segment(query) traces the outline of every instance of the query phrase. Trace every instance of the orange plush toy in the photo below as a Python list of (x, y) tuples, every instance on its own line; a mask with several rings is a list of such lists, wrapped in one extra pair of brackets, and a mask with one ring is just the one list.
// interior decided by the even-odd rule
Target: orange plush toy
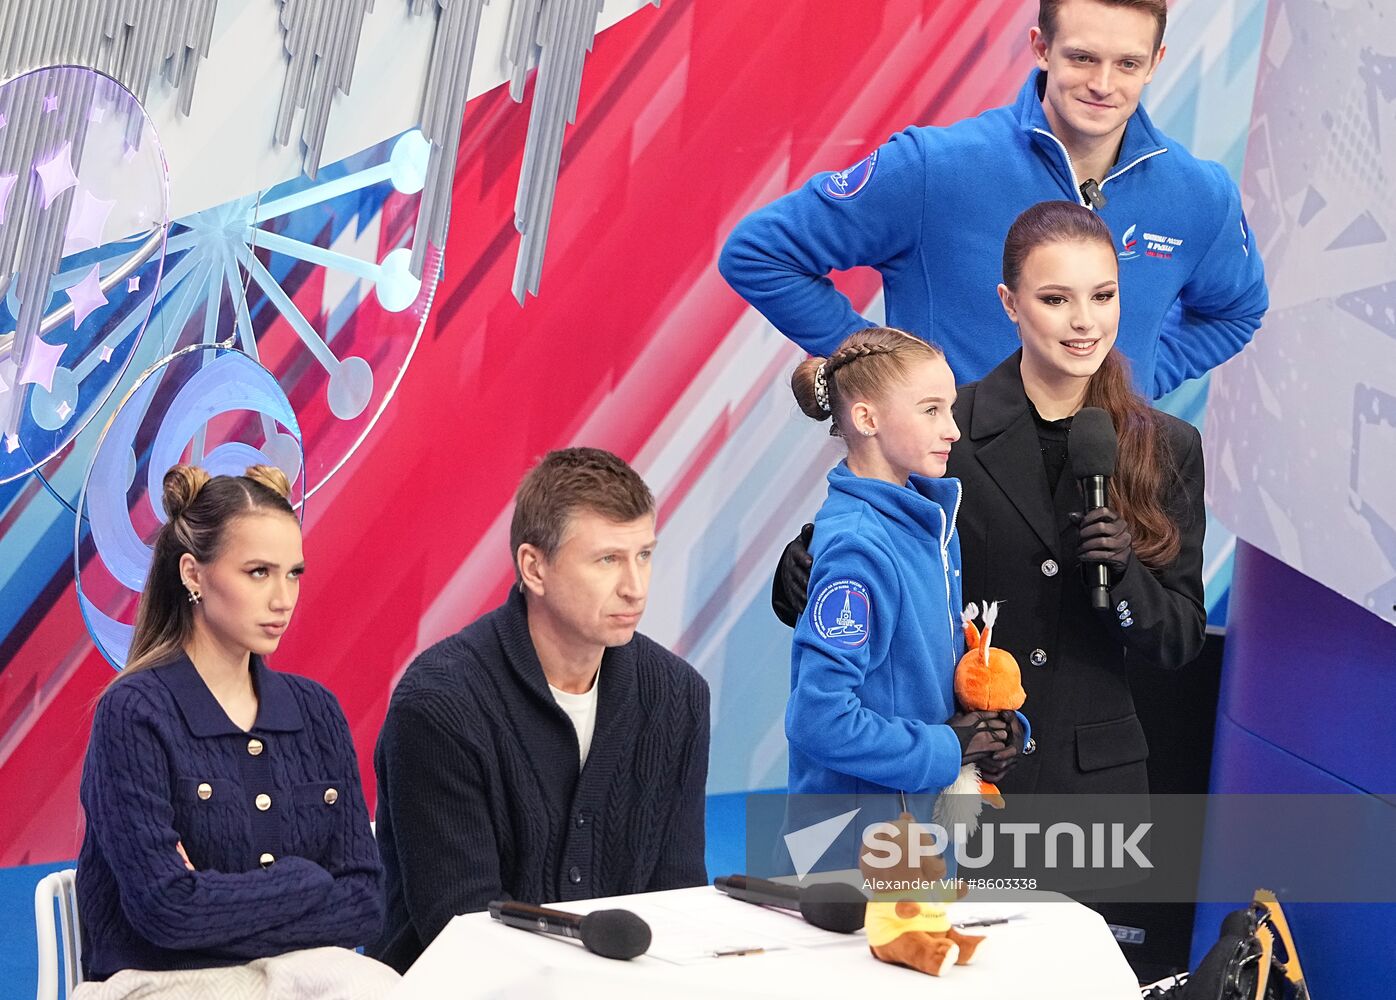
[[(982, 636), (973, 621), (980, 612), (974, 602), (965, 607), (962, 617), (967, 649), (956, 667), (954, 679), (955, 695), (965, 710), (993, 711), (1018, 710), (1025, 704), (1026, 694), (1021, 683), (1020, 669), (1014, 657), (1005, 650), (991, 647), (991, 633), (998, 614), (998, 601), (987, 605), (983, 615), (984, 629)], [(978, 781), (977, 769), (968, 763), (961, 772), (961, 779), (954, 787), (962, 787), (972, 771), (982, 799), (994, 808), (1003, 808), (1004, 801), (997, 787), (990, 782)]]

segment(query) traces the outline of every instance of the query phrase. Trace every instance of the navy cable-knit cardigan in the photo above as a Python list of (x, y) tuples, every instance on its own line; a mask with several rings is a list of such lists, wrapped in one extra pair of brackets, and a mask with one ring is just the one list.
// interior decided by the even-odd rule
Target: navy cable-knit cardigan
[(454, 915), (484, 909), (490, 899), (509, 898), (537, 904), (693, 886), (705, 883), (704, 814), (709, 738), (709, 694), (706, 682), (688, 663), (642, 635), (603, 653), (594, 736), (585, 766), (579, 768), (578, 740), (570, 719), (552, 696), (529, 634), (525, 599), (514, 590), (505, 604), (415, 658), (394, 692), (374, 757), (378, 786), (377, 831), (387, 877), (387, 917), (383, 939), (368, 953), (404, 972)]
[[(186, 656), (118, 681), (99, 699), (81, 782), (81, 798), (88, 822), (76, 869), (84, 964), (89, 977), (101, 980), (122, 969), (163, 970), (232, 965), (293, 950), (328, 945), (356, 947), (376, 939), (383, 923), (382, 870), (369, 822), (351, 735), (335, 697), (314, 681), (270, 670), (254, 655), (250, 666), (260, 705), (254, 727), (244, 732), (229, 719)], [(188, 871), (175, 845), (181, 844), (196, 870)]]

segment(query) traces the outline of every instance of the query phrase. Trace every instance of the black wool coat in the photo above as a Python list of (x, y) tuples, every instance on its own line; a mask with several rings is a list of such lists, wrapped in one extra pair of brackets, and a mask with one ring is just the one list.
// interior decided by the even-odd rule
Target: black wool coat
[(999, 785), (1005, 793), (1061, 793), (1146, 792), (1148, 747), (1130, 695), (1129, 674), (1142, 660), (1166, 668), (1181, 668), (1202, 650), (1206, 617), (1201, 573), (1205, 524), (1203, 455), (1199, 433), (1185, 421), (1163, 414), (1165, 437), (1179, 475), (1165, 485), (1165, 504), (1181, 529), (1181, 551), (1172, 563), (1153, 571), (1131, 556), (1125, 572), (1112, 587), (1109, 610), (1093, 610), (1075, 553), (1079, 534), (1067, 514), (1083, 510), (1082, 494), (1067, 463), (1059, 483), (1048, 485), (1035, 422), (1022, 384), (1019, 351), (978, 382), (961, 387), (954, 412), (962, 437), (952, 448), (947, 475), (961, 479), (964, 499), (958, 520), (962, 551), (964, 600), (980, 603), (1002, 601), (991, 643), (1012, 653), (1020, 665), (1035, 746)]

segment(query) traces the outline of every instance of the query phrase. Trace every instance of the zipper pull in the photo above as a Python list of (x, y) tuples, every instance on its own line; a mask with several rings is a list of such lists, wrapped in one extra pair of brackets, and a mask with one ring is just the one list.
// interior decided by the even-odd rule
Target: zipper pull
[(1080, 193), (1093, 210), (1098, 211), (1102, 209), (1108, 204), (1108, 200), (1101, 190), (1100, 186), (1094, 178), (1089, 178), (1080, 185)]

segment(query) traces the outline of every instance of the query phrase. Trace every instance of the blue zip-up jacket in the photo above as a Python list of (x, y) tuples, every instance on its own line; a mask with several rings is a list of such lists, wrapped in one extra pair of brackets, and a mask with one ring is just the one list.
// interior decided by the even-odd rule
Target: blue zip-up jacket
[(952, 783), (961, 768), (961, 751), (956, 734), (944, 723), (955, 711), (952, 674), (963, 650), (959, 542), (955, 525), (961, 494), (960, 481), (912, 476), (907, 487), (856, 476), (843, 462), (828, 473), (829, 494), (816, 519), (809, 604), (795, 630), (791, 671), (791, 693), (786, 713), (790, 793), (849, 793), (934, 792)]
[[(1038, 201), (1063, 199), (1083, 203), (1065, 146), (1052, 134), (1041, 104), (1042, 71), (1034, 70), (1014, 103), (946, 127), (909, 127), (845, 172), (818, 174), (799, 189), (746, 217), (731, 234), (718, 261), (721, 272), (736, 291), (807, 352), (827, 356), (852, 332), (871, 325), (827, 279), (829, 271), (868, 264), (882, 273), (888, 325), (919, 335), (944, 347), (958, 383), (979, 380), (1019, 346), (996, 294), (1006, 233), (1016, 216)], [(1141, 105), (1127, 123), (1117, 164), (1099, 184), (1108, 204), (1098, 212), (1115, 236), (1120, 269), (1121, 311), (1118, 346), (1130, 360), (1138, 390), (1155, 398), (1230, 358), (1252, 338), (1269, 304), (1262, 263), (1240, 203), (1240, 194), (1221, 164), (1200, 160), (1156, 130)]]

